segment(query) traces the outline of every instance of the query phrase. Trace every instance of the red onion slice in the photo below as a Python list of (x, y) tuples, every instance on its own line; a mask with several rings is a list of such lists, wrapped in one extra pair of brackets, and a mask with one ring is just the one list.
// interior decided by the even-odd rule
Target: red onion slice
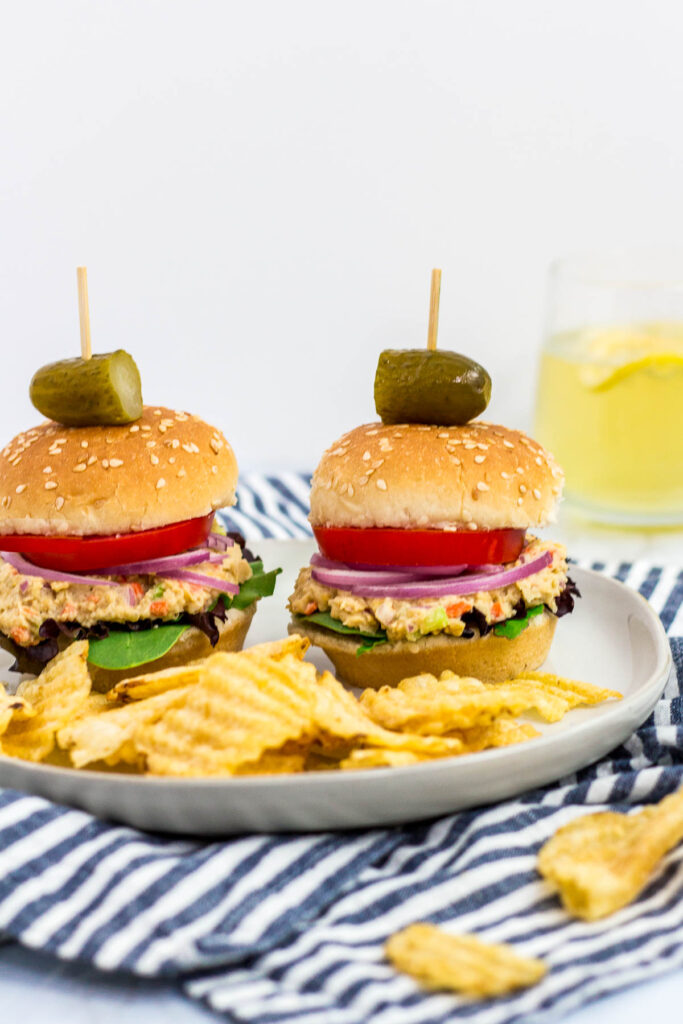
[(350, 589), (364, 584), (379, 585), (383, 583), (388, 584), (419, 580), (421, 576), (417, 573), (409, 574), (387, 570), (380, 570), (366, 571), (346, 569), (336, 569), (318, 568), (314, 566), (311, 574), (313, 579), (324, 585), (341, 589)]
[(175, 570), (167, 570), (160, 574), (163, 578), (172, 579), (193, 584), (212, 589), (228, 594), (235, 595), (239, 593), (239, 585), (210, 576), (198, 573), (183, 568)]
[(233, 539), (222, 534), (212, 531), (207, 538), (207, 545), (215, 550), (224, 551), (233, 546), (235, 542)]
[(0, 557), (23, 575), (38, 577), (47, 581), (72, 583), (87, 586), (119, 586), (120, 584), (113, 580), (69, 573), (38, 567), (18, 553), (1, 551)]
[(118, 575), (157, 574), (166, 569), (177, 569), (207, 561), (222, 560), (223, 555), (218, 555), (207, 548), (196, 548), (182, 553), (130, 563), (120, 564), (102, 568), (101, 572), (110, 575)]
[(400, 599), (410, 599), (448, 595), (456, 596), (473, 594), (480, 590), (493, 590), (516, 582), (544, 569), (552, 563), (553, 557), (549, 551), (521, 565), (495, 573), (483, 573), (452, 578), (441, 578), (432, 580), (380, 585), (362, 585), (350, 587), (351, 592), (365, 597), (386, 597)]

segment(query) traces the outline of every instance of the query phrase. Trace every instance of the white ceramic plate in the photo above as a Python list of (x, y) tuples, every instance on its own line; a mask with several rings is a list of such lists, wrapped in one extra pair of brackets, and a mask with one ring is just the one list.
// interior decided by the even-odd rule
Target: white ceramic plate
[[(0, 785), (42, 796), (145, 829), (200, 835), (225, 835), (243, 832), (300, 831), (387, 825), (436, 816), (471, 806), (496, 802), (553, 781), (596, 760), (624, 741), (652, 710), (672, 670), (669, 646), (659, 619), (639, 594), (590, 570), (572, 570), (583, 596), (572, 615), (559, 622), (552, 652), (543, 669), (622, 691), (624, 700), (570, 712), (561, 723), (541, 727), (543, 736), (523, 744), (409, 767), (282, 776), (203, 780), (150, 778), (65, 769), (0, 757)], [(314, 545), (305, 541), (267, 541), (256, 545), (267, 566), (281, 565), (284, 569), (275, 596), (261, 604), (250, 633), (251, 643), (285, 636), (289, 617), (284, 606), (300, 566), (308, 561)], [(313, 656), (320, 669), (328, 663), (321, 653)]]

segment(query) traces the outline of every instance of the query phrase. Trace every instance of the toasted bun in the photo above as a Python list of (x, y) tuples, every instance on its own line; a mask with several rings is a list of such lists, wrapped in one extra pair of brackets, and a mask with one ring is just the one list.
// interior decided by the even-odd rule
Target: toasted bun
[(68, 427), (49, 421), (18, 435), (5, 447), (0, 458), (0, 534), (103, 535), (141, 531), (205, 515), (234, 501), (238, 470), (234, 453), (223, 435), (197, 416), (160, 407), (146, 407), (141, 418), (131, 425), (104, 427)]
[(539, 527), (554, 519), (556, 505), (562, 491), (563, 475), (551, 454), (521, 432), (482, 422), (473, 422), (460, 427), (367, 424), (350, 431), (325, 452), (312, 480), (310, 521), (315, 526), (426, 528), (456, 528), (466, 524), (472, 529), (525, 528)]
[(138, 668), (116, 671), (99, 668), (90, 664), (88, 666), (95, 690), (105, 692), (121, 680), (139, 674), (153, 672), (179, 665), (184, 665), (207, 657), (217, 651), (231, 652), (241, 650), (256, 609), (256, 602), (244, 610), (232, 609), (228, 611), (225, 622), (217, 622), (219, 637), (217, 644), (212, 647), (206, 635), (201, 631), (193, 627), (184, 632), (168, 653), (163, 657), (147, 663)]
[(546, 659), (551, 645), (557, 621), (555, 616), (545, 611), (532, 619), (527, 628), (514, 639), (499, 637), (493, 633), (468, 639), (456, 638), (441, 634), (418, 641), (382, 644), (362, 655), (357, 655), (358, 641), (297, 620), (291, 623), (288, 631), (299, 633), (324, 650), (339, 675), (347, 684), (361, 688), (378, 688), (384, 685), (396, 685), (403, 679), (423, 673), (439, 676), (445, 669), (462, 676), (474, 677), (488, 683), (500, 682), (512, 678), (521, 672), (538, 668)]

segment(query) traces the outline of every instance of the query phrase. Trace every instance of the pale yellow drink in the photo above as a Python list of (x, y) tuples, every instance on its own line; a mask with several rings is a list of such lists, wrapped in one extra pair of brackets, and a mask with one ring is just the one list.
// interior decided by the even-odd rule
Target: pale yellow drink
[(605, 328), (558, 334), (550, 338), (542, 354), (537, 406), (536, 437), (553, 452), (565, 471), (567, 498), (597, 518), (621, 522), (683, 523), (683, 323), (653, 323), (621, 328)]

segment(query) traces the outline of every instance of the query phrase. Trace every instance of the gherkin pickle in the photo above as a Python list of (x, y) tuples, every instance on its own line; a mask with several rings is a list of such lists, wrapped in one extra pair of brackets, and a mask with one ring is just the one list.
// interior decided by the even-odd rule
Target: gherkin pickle
[(461, 354), (442, 350), (417, 349), (401, 350), (388, 349), (381, 352), (375, 377), (374, 392), (376, 410), (384, 423), (422, 423), (448, 426), (465, 424), (482, 413), (488, 405), (491, 393), (491, 378), (481, 365)]
[(140, 374), (134, 359), (122, 349), (111, 353), (94, 355), (89, 359), (76, 358), (61, 360), (41, 367), (32, 378), (29, 391), (32, 404), (45, 416), (67, 426), (118, 425), (129, 423), (139, 418), (143, 411)]

